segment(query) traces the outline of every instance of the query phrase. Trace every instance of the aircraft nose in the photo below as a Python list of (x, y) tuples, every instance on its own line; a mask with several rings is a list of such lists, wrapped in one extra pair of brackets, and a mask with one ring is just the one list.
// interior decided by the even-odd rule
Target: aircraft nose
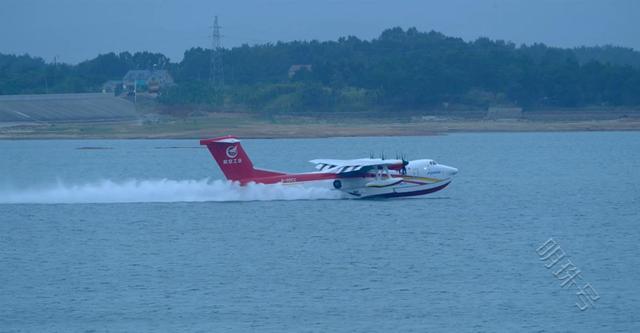
[(447, 172), (451, 178), (452, 177), (454, 176), (458, 173), (458, 169), (454, 167), (447, 166), (446, 168)]

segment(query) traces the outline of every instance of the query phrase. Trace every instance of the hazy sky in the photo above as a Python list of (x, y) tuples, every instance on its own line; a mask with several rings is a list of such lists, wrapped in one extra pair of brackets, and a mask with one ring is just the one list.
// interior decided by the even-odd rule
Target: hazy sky
[(146, 50), (164, 53), (174, 61), (180, 61), (184, 50), (194, 46), (208, 46), (213, 16), (218, 14), (222, 29), (224, 47), (267, 42), (314, 39), (325, 40), (350, 35), (368, 39), (378, 36), (383, 29), (395, 26), (408, 27), (414, 26), (423, 31), (434, 30), (469, 40), (482, 36), (522, 43), (542, 42), (555, 46), (568, 46), (612, 44), (630, 47), (640, 50), (640, 0), (369, 0), (338, 1), (274, 0), (267, 1), (251, 0), (222, 1), (202, 0), (0, 0), (0, 53), (27, 53), (45, 58), (49, 62), (57, 55), (62, 61), (75, 63), (111, 51), (135, 51)]

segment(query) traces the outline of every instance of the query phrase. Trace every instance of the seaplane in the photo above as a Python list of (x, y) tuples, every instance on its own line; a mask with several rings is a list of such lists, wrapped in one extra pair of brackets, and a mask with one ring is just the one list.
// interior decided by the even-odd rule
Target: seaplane
[(430, 159), (421, 159), (409, 161), (403, 159), (365, 158), (347, 160), (333, 159), (316, 159), (309, 161), (315, 165), (316, 171), (301, 173), (289, 173), (256, 168), (241, 145), (240, 140), (234, 136), (224, 136), (215, 138), (200, 140), (200, 144), (206, 146), (228, 180), (238, 183), (243, 186), (251, 183), (264, 184), (276, 184), (310, 186), (316, 186), (341, 191), (344, 198), (386, 198), (416, 196), (423, 195), (439, 191), (447, 187), (458, 172), (456, 168), (440, 164)]

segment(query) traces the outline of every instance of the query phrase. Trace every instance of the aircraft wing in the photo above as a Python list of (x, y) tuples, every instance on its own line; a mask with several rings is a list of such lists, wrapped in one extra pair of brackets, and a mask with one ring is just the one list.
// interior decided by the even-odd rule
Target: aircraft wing
[(311, 163), (316, 164), (316, 169), (329, 173), (341, 174), (364, 173), (379, 167), (386, 167), (395, 170), (402, 168), (404, 164), (403, 160), (389, 159), (358, 159), (348, 160), (326, 159), (315, 159), (310, 161)]

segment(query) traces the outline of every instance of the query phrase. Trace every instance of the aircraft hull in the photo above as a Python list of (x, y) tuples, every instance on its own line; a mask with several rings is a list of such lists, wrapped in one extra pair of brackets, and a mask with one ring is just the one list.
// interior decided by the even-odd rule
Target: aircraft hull
[[(397, 175), (393, 178), (403, 178), (402, 182), (390, 186), (380, 187), (370, 187), (365, 185), (371, 181), (370, 177), (346, 178), (338, 178), (298, 182), (282, 183), (289, 185), (299, 185), (307, 187), (322, 187), (342, 192), (343, 198), (387, 198), (417, 196), (425, 195), (439, 191), (447, 187), (453, 179), (433, 180), (425, 181), (424, 178)], [(336, 187), (336, 181), (340, 182), (340, 186)]]

